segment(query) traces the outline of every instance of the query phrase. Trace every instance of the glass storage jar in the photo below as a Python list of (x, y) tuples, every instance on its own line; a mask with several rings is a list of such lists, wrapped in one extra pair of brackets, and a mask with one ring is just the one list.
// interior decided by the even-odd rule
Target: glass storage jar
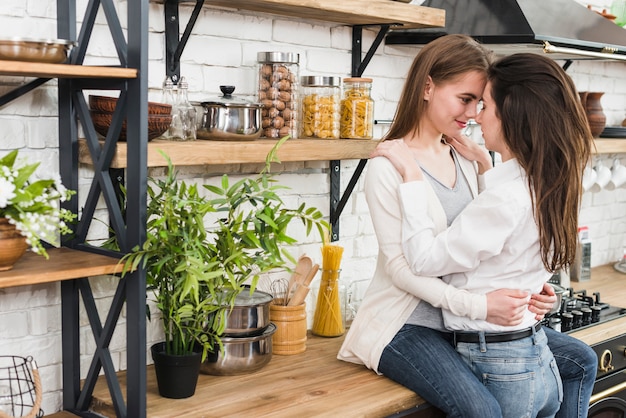
[(374, 102), (371, 95), (372, 78), (344, 78), (344, 91), (341, 103), (340, 134), (341, 138), (358, 139), (372, 139), (373, 135), (373, 122)]
[(305, 76), (301, 78), (302, 92), (300, 124), (301, 125), (300, 136), (302, 138), (339, 139), (340, 119), (341, 81), (339, 77), (319, 76)]
[(299, 54), (282, 52), (259, 52), (257, 56), (258, 66), (258, 98), (263, 105), (261, 114), (262, 136), (270, 138), (281, 138), (290, 134), (294, 139), (298, 134), (298, 95), (299, 73)]

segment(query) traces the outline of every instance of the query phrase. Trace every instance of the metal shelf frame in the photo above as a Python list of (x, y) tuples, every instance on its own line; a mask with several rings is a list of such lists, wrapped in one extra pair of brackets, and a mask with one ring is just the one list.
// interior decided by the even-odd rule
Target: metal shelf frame
[[(75, 249), (102, 253), (117, 257), (145, 241), (147, 179), (148, 49), (148, 0), (127, 1), (127, 41), (124, 36), (122, 26), (112, 0), (89, 0), (78, 36), (76, 0), (57, 0), (57, 33), (59, 38), (78, 41), (78, 47), (73, 50), (69, 58), (69, 64), (79, 65), (83, 63), (97, 14), (100, 9), (104, 12), (121, 67), (137, 69), (137, 78), (120, 79), (59, 78), (58, 85), (59, 125), (59, 159), (61, 176), (66, 188), (78, 190), (78, 122), (84, 132), (93, 163), (94, 178), (73, 237), (64, 241), (62, 245)], [(91, 417), (95, 415), (89, 411), (94, 387), (100, 372), (104, 371), (118, 417), (131, 417), (144, 418), (146, 414), (146, 283), (145, 270), (141, 269), (121, 278), (103, 324), (98, 312), (88, 277), (61, 282), (62, 307), (63, 409), (80, 416)], [(119, 90), (120, 97), (104, 146), (100, 147), (83, 92), (90, 89)], [(118, 237), (121, 253), (116, 253), (89, 246), (85, 241), (100, 195), (106, 203), (111, 226)], [(114, 180), (120, 174), (109, 169), (124, 118), (127, 120), (127, 137), (134, 139), (128, 142), (128, 160), (125, 185), (129, 194), (135, 198), (128, 200), (126, 209), (123, 214), (116, 195), (118, 187)], [(126, 311), (127, 364), (126, 401), (121, 390), (109, 349), (109, 344), (125, 304)], [(82, 298), (95, 342), (96, 348), (84, 381), (80, 382), (80, 332), (79, 309)], [(64, 205), (75, 213), (79, 213), (78, 198), (75, 197)]]

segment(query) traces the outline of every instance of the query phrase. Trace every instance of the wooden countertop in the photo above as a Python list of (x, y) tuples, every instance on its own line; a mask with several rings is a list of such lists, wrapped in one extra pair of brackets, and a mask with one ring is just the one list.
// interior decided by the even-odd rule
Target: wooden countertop
[[(148, 415), (152, 418), (162, 418), (175, 416), (196, 417), (252, 416), (259, 417), (301, 417), (324, 416), (359, 417), (382, 417), (414, 408), (425, 403), (421, 398), (411, 391), (384, 377), (379, 376), (362, 366), (343, 362), (336, 359), (336, 354), (344, 338), (325, 338), (310, 336), (304, 353), (291, 356), (274, 355), (268, 365), (258, 372), (241, 376), (216, 376), (200, 375), (195, 396), (187, 399), (173, 400), (160, 397), (157, 392), (155, 375), (152, 367), (147, 367), (148, 391), (147, 397)], [(571, 284), (576, 290), (586, 289), (589, 294), (600, 290), (603, 301), (620, 306), (626, 305), (625, 295), (626, 275), (616, 272), (611, 265), (592, 269), (592, 281)], [(626, 317), (587, 329), (571, 334), (591, 345), (623, 333), (626, 328)], [(94, 390), (94, 411), (111, 417), (115, 416), (103, 376)]]

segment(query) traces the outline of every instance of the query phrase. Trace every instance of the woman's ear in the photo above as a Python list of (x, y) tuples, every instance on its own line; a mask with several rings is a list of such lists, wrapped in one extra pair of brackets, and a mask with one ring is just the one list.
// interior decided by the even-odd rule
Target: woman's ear
[(432, 96), (434, 88), (432, 77), (428, 76), (424, 90), (424, 94), (423, 99), (425, 101), (429, 101)]

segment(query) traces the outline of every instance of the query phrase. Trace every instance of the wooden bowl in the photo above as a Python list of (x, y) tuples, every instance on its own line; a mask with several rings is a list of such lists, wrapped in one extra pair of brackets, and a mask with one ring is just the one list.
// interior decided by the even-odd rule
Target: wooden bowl
[[(118, 98), (105, 96), (101, 96), (89, 95), (89, 106), (92, 111), (96, 111), (113, 113), (117, 104)], [(172, 105), (154, 102), (148, 102), (148, 114), (152, 115), (156, 114), (165, 115), (171, 114)]]
[[(148, 114), (148, 139), (149, 141), (162, 135), (170, 126), (172, 118), (170, 114)], [(96, 132), (105, 137), (112, 121), (113, 113), (111, 112), (101, 112), (92, 110), (91, 112), (92, 119)], [(118, 140), (122, 141), (126, 141), (126, 120), (124, 120), (122, 124), (120, 135)]]

